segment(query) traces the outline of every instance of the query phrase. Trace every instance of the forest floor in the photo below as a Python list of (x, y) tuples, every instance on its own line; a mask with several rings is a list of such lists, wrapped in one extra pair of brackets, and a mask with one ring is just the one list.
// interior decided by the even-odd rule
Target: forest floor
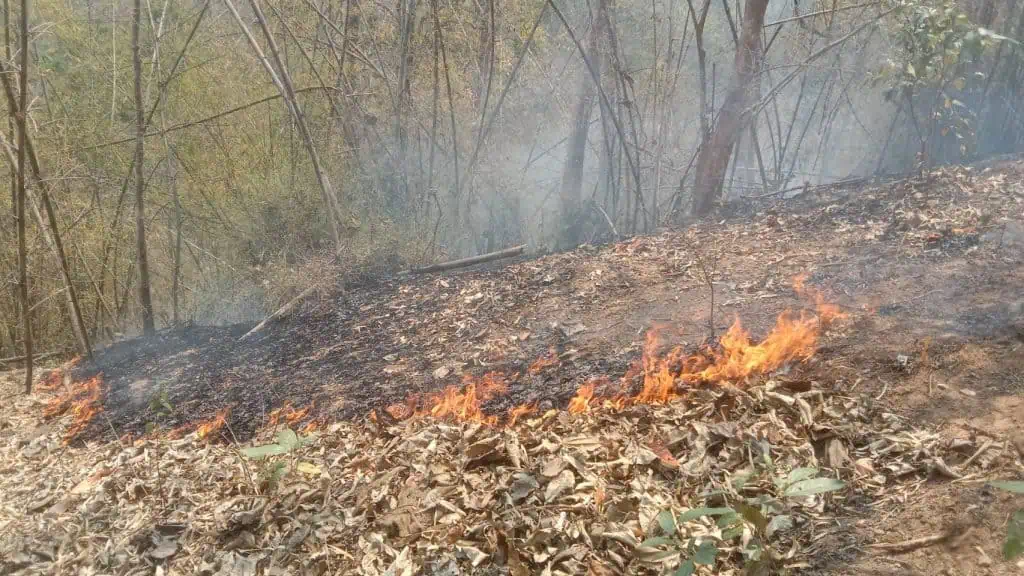
[[(716, 220), (603, 246), (442, 274), (398, 277), (315, 297), (289, 318), (241, 342), (249, 326), (197, 327), (116, 345), (83, 362), (46, 373), (35, 395), (18, 395), (17, 373), (0, 376), (0, 573), (135, 574), (657, 574), (695, 560), (697, 572), (736, 573), (743, 564), (819, 574), (937, 574), (1024, 574), (1024, 567), (1002, 559), (1002, 540), (1022, 499), (992, 488), (990, 481), (1024, 476), (1024, 161), (1005, 161), (991, 166), (941, 169), (916, 179), (814, 189), (787, 201), (747, 201)], [(248, 458), (241, 447), (278, 440), (282, 454), (267, 460)], [(841, 490), (809, 495), (796, 488), (839, 486), (810, 478), (809, 467), (843, 483)], [(729, 328), (737, 317), (753, 338), (738, 344)], [(739, 517), (718, 511), (677, 515), (702, 506), (735, 508)], [(314, 435), (299, 447), (285, 427)], [(707, 372), (733, 360), (724, 373)]]

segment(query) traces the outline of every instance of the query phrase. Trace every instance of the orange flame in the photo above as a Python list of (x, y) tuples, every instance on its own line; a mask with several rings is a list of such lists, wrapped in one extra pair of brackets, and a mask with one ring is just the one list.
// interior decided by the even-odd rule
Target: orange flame
[(282, 407), (276, 409), (270, 412), (268, 416), (268, 424), (271, 426), (276, 426), (282, 422), (282, 420), (288, 424), (294, 424), (306, 417), (312, 406), (308, 406), (300, 410), (295, 410), (290, 401), (285, 403)]
[(76, 400), (71, 404), (72, 424), (65, 433), (64, 442), (68, 443), (82, 431), (86, 428), (93, 418), (102, 411), (102, 375), (100, 374), (80, 384), (77, 390), (84, 392), (85, 396)]
[(519, 418), (521, 418), (536, 412), (537, 408), (536, 406), (531, 404), (532, 405), (522, 405), (516, 406), (509, 411), (508, 418), (505, 425), (510, 427), (515, 425)]
[(834, 321), (847, 318), (849, 315), (842, 311), (840, 307), (834, 304), (826, 302), (825, 296), (818, 289), (805, 285), (808, 275), (804, 273), (793, 278), (792, 285), (795, 292), (799, 295), (812, 298), (815, 301), (817, 314), (821, 324), (826, 327)]
[(535, 375), (539, 374), (547, 368), (558, 365), (559, 361), (556, 349), (551, 348), (548, 355), (537, 359), (529, 366), (528, 370), (530, 374)]
[(817, 316), (803, 312), (796, 315), (789, 311), (780, 314), (773, 329), (763, 340), (755, 344), (737, 317), (726, 334), (721, 337), (717, 348), (705, 348), (696, 354), (686, 355), (680, 346), (665, 353), (660, 352), (660, 340), (657, 329), (647, 332), (643, 354), (639, 363), (629, 370), (623, 378), (624, 385), (640, 374), (643, 379), (640, 392), (633, 397), (596, 398), (594, 381), (589, 381), (579, 388), (575, 397), (569, 401), (568, 412), (575, 414), (588, 412), (600, 402), (606, 407), (620, 409), (628, 404), (660, 404), (668, 402), (679, 396), (678, 385), (706, 382), (741, 381), (751, 376), (771, 372), (793, 362), (802, 362), (812, 357), (816, 349), (821, 328), (830, 322), (849, 316), (837, 306), (826, 302), (821, 292), (804, 284), (807, 276), (799, 276), (793, 279), (793, 287), (799, 294), (812, 296), (816, 304)]
[(55, 369), (48, 374), (46, 378), (42, 379), (36, 387), (37, 390), (46, 391), (52, 391), (58, 389), (63, 382), (64, 373), (62, 369)]
[(204, 439), (217, 432), (226, 425), (226, 420), (230, 413), (232, 407), (228, 406), (216, 413), (215, 417), (199, 424), (196, 429), (196, 434), (199, 439)]
[[(95, 415), (102, 411), (103, 382), (101, 373), (87, 380), (74, 384), (62, 394), (50, 399), (43, 411), (44, 418), (53, 418), (70, 412), (72, 416), (72, 422), (65, 434), (64, 441), (68, 443), (83, 430), (87, 427)], [(56, 377), (62, 379), (62, 374), (55, 370)]]
[(571, 399), (568, 405), (567, 411), (572, 414), (580, 414), (590, 411), (590, 404), (594, 397), (595, 385), (592, 381), (588, 381), (577, 390), (576, 396)]
[(482, 403), (506, 391), (506, 386), (500, 374), (492, 372), (484, 375), (478, 382), (468, 375), (466, 379), (466, 384), (461, 390), (451, 385), (439, 394), (433, 396), (428, 400), (430, 407), (417, 413), (417, 415), (429, 415), (437, 419), (447, 419), (462, 422), (480, 422), (490, 425), (495, 425), (499, 419), (495, 416), (487, 416), (479, 409)]

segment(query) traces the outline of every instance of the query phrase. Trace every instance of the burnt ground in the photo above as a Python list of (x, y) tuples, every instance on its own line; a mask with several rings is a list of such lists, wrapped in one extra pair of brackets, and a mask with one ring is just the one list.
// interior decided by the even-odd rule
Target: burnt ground
[[(922, 179), (813, 190), (794, 199), (735, 207), (728, 217), (625, 242), (455, 273), (389, 279), (311, 300), (298, 313), (244, 343), (237, 340), (250, 326), (202, 327), (116, 345), (98, 355), (94, 365), (80, 367), (78, 377), (104, 372), (106, 418), (97, 418), (81, 439), (143, 432), (148, 425), (170, 428), (207, 419), (229, 405), (231, 433), (243, 440), (266, 423), (268, 412), (288, 402), (297, 407), (314, 405), (309, 417), (325, 420), (365, 416), (371, 410), (462, 382), (463, 376), (502, 371), (509, 381), (509, 393), (484, 406), (495, 414), (521, 402), (562, 407), (586, 378), (596, 375), (621, 376), (640, 353), (644, 331), (656, 327), (666, 342), (695, 346), (707, 338), (712, 297), (702, 271), (714, 270), (714, 324), (719, 334), (738, 316), (756, 337), (767, 332), (780, 312), (809, 305), (790, 288), (790, 278), (801, 273), (852, 316), (825, 339), (818, 355), (794, 374), (844, 394), (870, 397), (878, 410), (894, 412), (952, 436), (1024, 444), (1024, 163), (1011, 161), (984, 169), (944, 169)], [(824, 574), (933, 574), (935, 562), (973, 567), (965, 573), (1004, 573), (978, 559), (978, 549), (997, 559), (999, 544), (987, 536), (1004, 524), (1011, 498), (974, 483), (938, 483), (924, 477), (910, 497), (883, 498), (867, 509), (851, 506), (844, 522), (821, 532), (817, 569)], [(951, 528), (960, 536), (942, 547), (883, 557), (865, 555), (862, 544), (881, 537), (897, 541)], [(528, 365), (554, 350), (562, 358), (558, 365), (531, 375)], [(164, 394), (173, 411), (157, 410), (151, 400)]]

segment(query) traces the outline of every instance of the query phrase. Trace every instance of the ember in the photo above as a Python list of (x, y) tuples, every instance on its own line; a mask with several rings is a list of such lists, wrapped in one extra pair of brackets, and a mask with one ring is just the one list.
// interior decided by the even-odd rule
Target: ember
[(559, 362), (557, 352), (553, 347), (547, 356), (539, 358), (530, 365), (528, 369), (529, 373), (535, 375), (539, 374), (546, 369), (553, 366), (557, 366)]

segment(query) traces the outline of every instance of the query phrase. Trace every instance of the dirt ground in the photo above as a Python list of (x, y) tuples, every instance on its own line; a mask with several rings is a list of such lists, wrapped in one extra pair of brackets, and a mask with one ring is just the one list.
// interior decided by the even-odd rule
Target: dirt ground
[[(239, 441), (252, 436), (281, 405), (313, 406), (306, 419), (326, 422), (355, 417), (459, 382), (464, 374), (503, 373), (510, 382), (508, 393), (486, 403), (483, 410), (498, 414), (518, 403), (563, 408), (586, 378), (598, 375), (621, 377), (640, 353), (646, 331), (655, 329), (664, 341), (693, 348), (724, 332), (736, 317), (755, 335), (765, 335), (783, 310), (814, 307), (790, 287), (799, 274), (850, 316), (809, 363), (798, 368), (798, 376), (841, 395), (869, 399), (877, 411), (901, 415), (954, 443), (956, 439), (1024, 448), (1024, 162), (1007, 162), (984, 171), (959, 168), (939, 171), (925, 179), (815, 190), (791, 200), (750, 202), (723, 219), (614, 244), (452, 273), (387, 279), (312, 299), (298, 314), (242, 343), (239, 339), (250, 327), (196, 327), (147, 341), (121, 343), (99, 354), (95, 364), (78, 366), (75, 380), (103, 372), (105, 418), (96, 418), (77, 440), (91, 442), (196, 424), (230, 405), (229, 428)], [(1024, 574), (1001, 559), (1000, 540), (1010, 511), (1024, 502), (987, 486), (977, 474), (954, 480), (932, 473), (899, 477), (900, 488), (866, 503), (847, 503), (837, 520), (814, 535), (816, 553), (805, 574)], [(949, 537), (905, 553), (870, 546), (937, 535)], [(549, 370), (530, 370), (531, 363), (552, 353), (561, 361)], [(975, 455), (973, 449), (947, 465), (955, 467)]]

